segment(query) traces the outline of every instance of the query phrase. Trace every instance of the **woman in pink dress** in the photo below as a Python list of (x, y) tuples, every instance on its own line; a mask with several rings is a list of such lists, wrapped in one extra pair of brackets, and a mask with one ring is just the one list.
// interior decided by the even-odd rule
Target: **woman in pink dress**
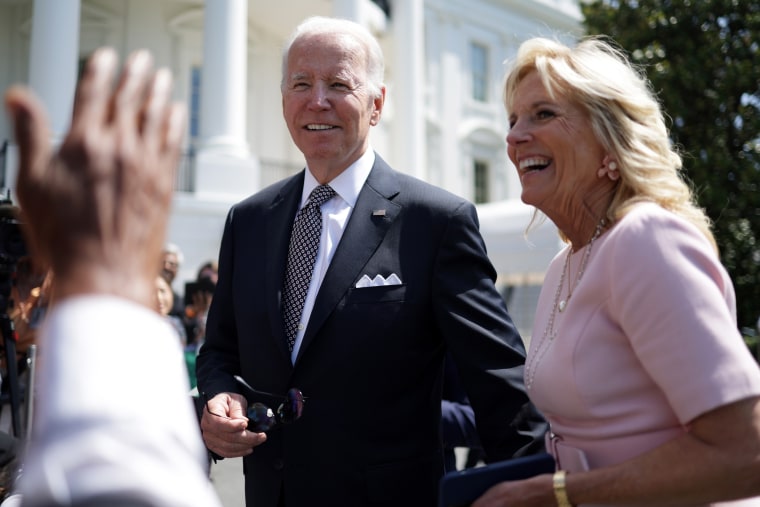
[(557, 473), (496, 485), (477, 501), (473, 507), (572, 505), (760, 505), (760, 371), (737, 330), (734, 289), (719, 257), (709, 221), (680, 176), (681, 159), (670, 142), (662, 111), (648, 83), (611, 43), (588, 38), (573, 48), (540, 37), (523, 43), (505, 83), (505, 102), (509, 119), (508, 152), (522, 183), (522, 199), (552, 220), (568, 244), (550, 264), (540, 296), (525, 371), (525, 382), (532, 400), (552, 424), (546, 445), (557, 461)]

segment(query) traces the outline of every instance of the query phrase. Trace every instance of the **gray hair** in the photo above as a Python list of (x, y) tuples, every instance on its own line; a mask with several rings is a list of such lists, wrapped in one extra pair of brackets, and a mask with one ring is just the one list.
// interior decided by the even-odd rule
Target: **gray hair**
[(288, 38), (283, 48), (282, 61), (282, 76), (281, 87), (285, 87), (285, 80), (287, 69), (287, 63), (289, 52), (294, 42), (302, 37), (323, 34), (333, 34), (338, 33), (348, 35), (358, 42), (365, 52), (367, 68), (366, 69), (369, 88), (374, 97), (381, 97), (384, 84), (384, 57), (378, 41), (364, 25), (345, 19), (316, 16), (308, 18), (298, 25)]
[(184, 261), (184, 257), (183, 253), (179, 247), (179, 246), (173, 243), (166, 243), (163, 249), (163, 253), (171, 253), (176, 255), (178, 263), (181, 265)]

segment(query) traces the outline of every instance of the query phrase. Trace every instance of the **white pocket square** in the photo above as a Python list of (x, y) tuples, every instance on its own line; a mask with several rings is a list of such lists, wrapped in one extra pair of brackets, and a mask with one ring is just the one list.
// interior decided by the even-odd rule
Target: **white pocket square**
[(379, 274), (372, 278), (365, 274), (360, 279), (356, 284), (356, 288), (361, 288), (383, 286), (401, 285), (402, 283), (399, 277), (394, 273), (392, 273), (386, 278)]

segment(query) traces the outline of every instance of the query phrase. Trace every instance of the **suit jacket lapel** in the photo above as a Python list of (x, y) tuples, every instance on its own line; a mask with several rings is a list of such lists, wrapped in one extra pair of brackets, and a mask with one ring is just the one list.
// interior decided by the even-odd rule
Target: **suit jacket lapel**
[[(391, 168), (376, 154), (376, 161), (358, 197), (356, 204), (318, 293), (298, 355), (299, 359), (329, 315), (362, 273), (362, 269), (380, 244), (388, 229), (401, 211), (401, 207), (391, 200), (400, 190)], [(385, 210), (385, 216), (373, 215), (374, 210)]]
[(273, 201), (268, 212), (265, 235), (261, 240), (267, 242), (270, 247), (267, 251), (265, 265), (267, 275), (264, 289), (266, 293), (265, 298), (271, 324), (272, 336), (290, 364), (290, 353), (287, 347), (283, 322), (280, 307), (281, 295), (284, 279), (291, 230), (302, 192), (304, 179), (303, 171), (283, 185), (278, 195)]

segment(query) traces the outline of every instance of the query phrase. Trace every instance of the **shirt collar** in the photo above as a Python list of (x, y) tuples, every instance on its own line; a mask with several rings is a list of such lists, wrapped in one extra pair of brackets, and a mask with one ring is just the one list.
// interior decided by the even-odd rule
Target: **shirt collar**
[[(355, 207), (358, 196), (375, 162), (375, 153), (372, 147), (368, 147), (364, 154), (346, 169), (328, 183), (335, 191), (351, 208)], [(307, 166), (302, 194), (300, 207), (302, 207), (306, 202), (313, 189), (317, 187), (319, 183), (310, 172)]]

